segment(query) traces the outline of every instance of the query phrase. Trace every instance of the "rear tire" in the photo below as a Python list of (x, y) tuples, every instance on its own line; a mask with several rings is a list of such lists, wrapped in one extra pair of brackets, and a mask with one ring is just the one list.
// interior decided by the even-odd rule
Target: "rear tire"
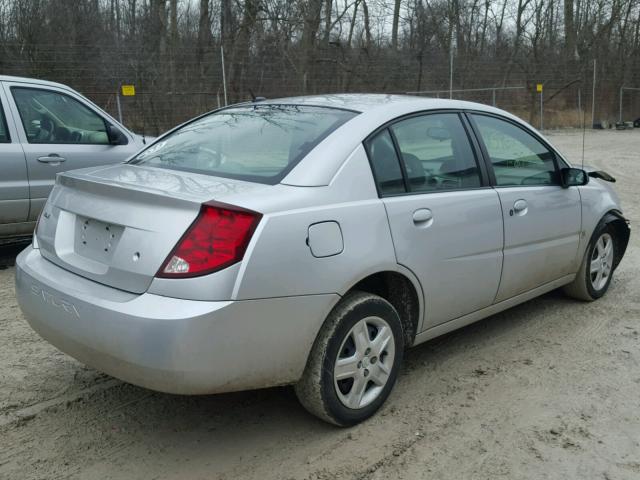
[(294, 389), (300, 402), (309, 412), (325, 421), (340, 426), (351, 426), (361, 422), (373, 415), (388, 397), (395, 383), (404, 352), (404, 339), (400, 318), (394, 307), (382, 297), (364, 292), (353, 292), (344, 297), (328, 316), (314, 343), (302, 377)]
[(615, 228), (610, 224), (603, 224), (596, 229), (588, 246), (580, 268), (573, 282), (564, 287), (564, 292), (571, 297), (585, 301), (593, 301), (603, 296), (607, 291), (610, 285), (614, 271), (617, 243)]

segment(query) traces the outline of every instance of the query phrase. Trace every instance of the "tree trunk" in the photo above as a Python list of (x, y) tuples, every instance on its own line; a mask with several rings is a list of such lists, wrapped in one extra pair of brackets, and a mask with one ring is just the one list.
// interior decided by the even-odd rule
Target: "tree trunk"
[(573, 0), (564, 0), (564, 13), (565, 53), (567, 60), (573, 60), (576, 56), (576, 33), (574, 21), (574, 9)]
[(176, 85), (176, 78), (177, 74), (176, 69), (176, 51), (178, 47), (178, 36), (177, 13), (177, 0), (170, 0), (170, 41), (171, 63), (171, 90), (175, 93)]
[(301, 44), (302, 44), (303, 59), (302, 80), (303, 93), (307, 93), (309, 89), (309, 80), (313, 73), (313, 68), (315, 61), (315, 49), (317, 33), (321, 22), (322, 0), (310, 0), (305, 4), (304, 13), (304, 20)]
[(351, 20), (349, 27), (349, 30), (347, 42), (347, 47), (350, 48), (351, 46), (354, 30), (356, 24), (357, 14), (359, 4), (359, 0), (356, 0), (356, 1), (353, 7), (353, 12)]
[(324, 45), (328, 45), (330, 40), (330, 35), (332, 24), (332, 12), (333, 0), (325, 0), (324, 11), (325, 9), (325, 22), (323, 40)]
[(393, 50), (397, 50), (398, 44), (399, 15), (400, 14), (401, 0), (395, 0), (394, 5), (393, 15), (392, 22), (392, 46)]
[(220, 0), (221, 2), (220, 6), (221, 10), (220, 21), (221, 43), (225, 50), (231, 51), (233, 34), (233, 25), (234, 21), (231, 0)]
[(210, 25), (211, 23), (209, 7), (209, 0), (200, 0), (199, 24), (198, 29), (198, 45), (197, 43), (199, 57), (201, 58), (204, 54), (205, 49), (211, 45), (211, 34)]
[(364, 18), (365, 36), (366, 40), (365, 47), (368, 51), (371, 47), (372, 39), (371, 32), (369, 10), (367, 5), (366, 0), (362, 0)]
[(249, 66), (249, 60), (251, 36), (254, 30), (259, 8), (259, 0), (245, 0), (243, 17), (239, 29), (233, 52), (233, 68), (231, 74), (231, 87), (234, 93), (233, 101), (238, 101), (247, 97), (250, 93), (246, 85), (246, 72)]

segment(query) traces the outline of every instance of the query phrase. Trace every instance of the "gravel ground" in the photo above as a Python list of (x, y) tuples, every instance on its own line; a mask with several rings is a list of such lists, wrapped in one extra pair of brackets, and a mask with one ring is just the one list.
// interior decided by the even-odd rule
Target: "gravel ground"
[[(312, 418), (298, 405), (290, 387), (204, 397), (183, 397), (156, 393), (126, 384), (81, 365), (44, 342), (24, 323), (13, 294), (14, 267), (2, 268), (15, 256), (16, 248), (0, 250), (0, 459), (0, 478), (13, 479), (314, 479), (383, 479), (388, 478), (469, 479), (640, 479), (640, 186), (639, 163), (640, 131), (620, 132), (589, 132), (586, 141), (586, 163), (603, 168), (618, 178), (617, 188), (633, 228), (630, 246), (606, 297), (592, 304), (572, 301), (556, 291), (409, 351), (395, 391), (378, 416), (350, 430), (337, 429)], [(549, 137), (573, 161), (579, 163), (582, 141), (580, 133), (555, 133)]]

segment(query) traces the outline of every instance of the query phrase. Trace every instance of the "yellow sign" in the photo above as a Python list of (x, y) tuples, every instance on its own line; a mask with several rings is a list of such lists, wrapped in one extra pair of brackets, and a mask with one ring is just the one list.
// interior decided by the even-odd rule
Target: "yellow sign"
[[(538, 93), (542, 93), (543, 91), (543, 84), (539, 83), (536, 86), (536, 90)], [(123, 88), (124, 90), (124, 87)]]
[(135, 86), (133, 85), (122, 85), (121, 89), (122, 91), (122, 95), (125, 96), (135, 96)]

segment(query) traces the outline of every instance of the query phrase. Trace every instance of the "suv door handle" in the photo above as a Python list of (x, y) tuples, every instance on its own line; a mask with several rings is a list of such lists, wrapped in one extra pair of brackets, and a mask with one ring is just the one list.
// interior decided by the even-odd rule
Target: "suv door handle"
[(413, 216), (413, 223), (418, 226), (428, 226), (432, 223), (433, 219), (433, 215), (431, 210), (426, 208), (422, 208), (414, 211)]
[(62, 157), (57, 154), (52, 153), (47, 156), (42, 156), (37, 158), (38, 161), (42, 163), (53, 164), (58, 164), (67, 160), (63, 157)]

